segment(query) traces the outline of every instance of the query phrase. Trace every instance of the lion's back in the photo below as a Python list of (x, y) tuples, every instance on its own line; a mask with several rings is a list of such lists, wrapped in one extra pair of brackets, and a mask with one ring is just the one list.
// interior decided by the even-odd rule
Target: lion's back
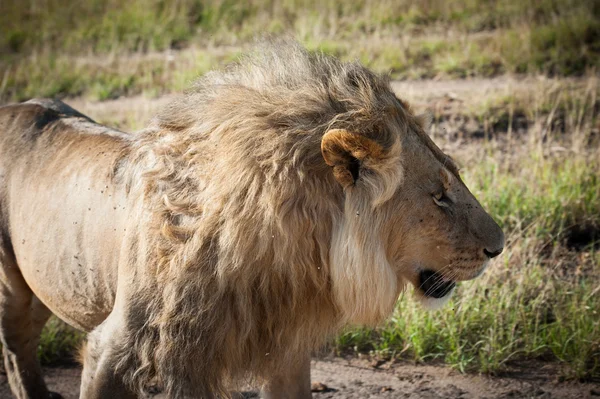
[(17, 155), (22, 153), (26, 143), (33, 143), (47, 125), (58, 119), (60, 115), (55, 111), (36, 104), (21, 103), (23, 104), (14, 104), (0, 107), (0, 164), (9, 164)]
[(0, 153), (3, 159), (10, 159), (26, 150), (30, 150), (42, 139), (52, 139), (55, 135), (68, 134), (72, 136), (88, 135), (127, 138), (128, 134), (98, 124), (91, 119), (59, 100), (47, 99), (33, 99), (23, 103), (0, 106)]
[(18, 163), (44, 163), (45, 159), (68, 147), (70, 152), (77, 152), (84, 156), (91, 150), (102, 147), (114, 147), (114, 144), (129, 141), (131, 135), (98, 124), (88, 117), (82, 114), (61, 101), (50, 99), (33, 99), (23, 103), (0, 106), (0, 180)]

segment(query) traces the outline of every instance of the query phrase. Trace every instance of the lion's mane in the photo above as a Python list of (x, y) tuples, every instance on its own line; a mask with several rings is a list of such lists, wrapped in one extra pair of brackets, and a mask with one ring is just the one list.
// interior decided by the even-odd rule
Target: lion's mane
[(128, 383), (141, 389), (158, 380), (171, 397), (225, 395), (228, 383), (248, 376), (259, 379), (296, 360), (295, 355), (310, 352), (350, 319), (372, 324), (388, 316), (401, 289), (384, 258), (376, 233), (384, 222), (354, 215), (369, 214), (371, 204), (384, 201), (392, 195), (400, 177), (393, 167), (378, 177), (364, 176), (366, 192), (344, 193), (322, 158), (319, 141), (329, 128), (343, 128), (369, 136), (385, 146), (395, 142), (385, 128), (386, 115), (408, 112), (391, 91), (386, 77), (377, 76), (357, 63), (344, 63), (325, 55), (309, 52), (291, 41), (266, 43), (228, 69), (206, 74), (183, 96), (168, 106), (138, 138), (122, 169), (133, 200), (143, 209), (135, 218), (139, 237), (128, 245), (130, 267), (136, 270), (127, 295), (135, 322), (116, 349)]

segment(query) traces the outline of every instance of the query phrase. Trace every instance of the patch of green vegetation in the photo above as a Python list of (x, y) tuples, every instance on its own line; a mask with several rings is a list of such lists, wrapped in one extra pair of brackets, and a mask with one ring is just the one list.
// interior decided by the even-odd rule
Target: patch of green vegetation
[(598, 53), (600, 49), (600, 20), (597, 15), (584, 11), (570, 14), (544, 25), (534, 25), (524, 29), (518, 29), (506, 32), (499, 40), (500, 48), (500, 54), (504, 57), (506, 66), (508, 70), (519, 73), (525, 73), (529, 72), (563, 76), (582, 74), (585, 70), (600, 67)]
[[(532, 152), (530, 162), (508, 168), (493, 164), (484, 173), (479, 171), (471, 175), (466, 175), (467, 179), (474, 180), (486, 199), (485, 203), (502, 224), (509, 228), (520, 226), (534, 226), (536, 234), (553, 237), (560, 233), (570, 226), (585, 223), (600, 227), (600, 180), (598, 176), (600, 165), (592, 159), (580, 158), (573, 158), (571, 153), (546, 159), (544, 155)], [(514, 168), (522, 168), (528, 172), (522, 175)]]
[(42, 364), (47, 365), (70, 363), (75, 361), (76, 352), (86, 335), (76, 330), (54, 317), (52, 317), (45, 326), (40, 338), (38, 349), (38, 355)]
[(43, 49), (67, 52), (109, 52), (118, 49), (137, 51), (166, 48), (179, 45), (181, 41), (187, 40), (194, 34), (196, 9), (201, 3), (196, 1), (168, 2), (152, 0), (135, 0), (126, 2), (94, 0), (74, 3), (67, 0), (29, 0), (23, 2), (11, 1), (3, 2), (0, 6), (0, 24), (6, 34), (0, 37), (0, 51), (29, 52)]
[[(463, 283), (450, 303), (441, 310), (433, 312), (422, 310), (414, 300), (406, 298), (399, 302), (395, 315), (385, 326), (373, 331), (366, 330), (350, 331), (342, 335), (337, 341), (339, 350), (355, 346), (360, 352), (368, 348), (385, 357), (401, 355), (419, 361), (440, 359), (462, 371), (476, 370), (491, 373), (501, 370), (508, 362), (525, 358), (552, 358), (563, 362), (569, 367), (564, 371), (567, 376), (581, 378), (596, 375), (600, 372), (600, 328), (597, 311), (600, 301), (597, 297), (590, 296), (589, 279), (564, 283), (557, 276), (549, 281), (544, 280), (548, 277), (547, 266), (525, 262), (518, 265), (506, 263), (489, 272), (490, 276), (474, 283)], [(591, 273), (600, 271), (596, 262)]]
[(52, 54), (40, 54), (13, 66), (4, 71), (4, 84), (0, 84), (0, 98), (9, 101), (22, 101), (35, 97), (62, 97), (83, 95), (95, 100), (104, 100), (144, 93), (148, 93), (154, 96), (175, 90), (180, 91), (189, 86), (192, 81), (220, 63), (227, 62), (237, 52), (230, 52), (218, 57), (213, 54), (201, 51), (192, 51), (181, 56), (176, 60), (170, 53), (160, 53), (152, 57), (130, 56), (120, 57), (114, 54), (104, 57), (95, 57), (76, 59), (70, 56), (56, 56)]

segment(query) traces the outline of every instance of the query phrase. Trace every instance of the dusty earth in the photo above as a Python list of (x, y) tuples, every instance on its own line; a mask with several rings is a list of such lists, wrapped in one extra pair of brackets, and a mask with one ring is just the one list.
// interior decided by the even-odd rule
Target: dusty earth
[[(495, 377), (480, 375), (461, 374), (443, 366), (425, 365), (416, 365), (405, 362), (391, 363), (356, 359), (326, 358), (312, 361), (312, 373), (313, 399), (412, 398), (416, 399), (485, 398), (535, 398), (544, 399), (555, 398), (560, 399), (575, 398), (580, 399), (600, 397), (600, 381), (584, 383), (571, 381), (561, 382), (558, 369), (553, 364), (532, 363), (515, 368), (501, 376)], [(45, 368), (46, 380), (50, 389), (60, 393), (67, 399), (78, 399), (79, 387), (80, 369), (75, 367), (69, 368)], [(0, 398), (11, 398), (10, 392), (5, 374), (0, 374)], [(242, 398), (259, 398), (258, 392), (249, 389), (242, 394)], [(153, 399), (164, 399), (163, 395), (157, 394)]]

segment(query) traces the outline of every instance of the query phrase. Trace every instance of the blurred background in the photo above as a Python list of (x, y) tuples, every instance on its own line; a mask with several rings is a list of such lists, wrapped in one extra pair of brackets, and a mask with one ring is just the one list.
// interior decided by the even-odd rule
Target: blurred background
[[(333, 355), (442, 364), (460, 371), (499, 375), (521, 365), (548, 371), (556, 381), (600, 382), (600, 147), (599, 142), (600, 2), (591, 0), (430, 0), (418, 1), (396, 0), (246, 0), (102, 0), (1, 0), (0, 5), (0, 104), (40, 97), (58, 97), (97, 121), (124, 130), (142, 129), (156, 111), (195, 79), (212, 68), (222, 67), (250, 48), (257, 34), (291, 34), (311, 50), (333, 54), (345, 60), (357, 59), (378, 72), (391, 74), (394, 91), (419, 111), (432, 115), (431, 135), (441, 148), (458, 161), (464, 181), (506, 231), (507, 246), (481, 279), (461, 284), (448, 307), (432, 313), (419, 309), (407, 291), (390, 321), (377, 329), (350, 328), (334, 340), (328, 349)], [(54, 319), (46, 330), (39, 350), (45, 364), (63, 363), (81, 336)]]

